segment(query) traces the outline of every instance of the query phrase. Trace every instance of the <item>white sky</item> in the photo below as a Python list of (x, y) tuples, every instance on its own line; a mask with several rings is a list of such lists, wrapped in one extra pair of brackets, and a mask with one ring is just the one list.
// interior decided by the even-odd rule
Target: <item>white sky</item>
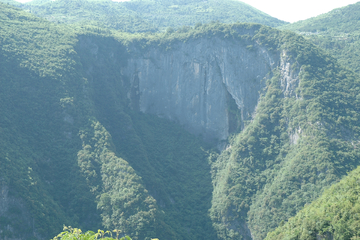
[(301, 20), (303, 20), (320, 15), (320, 14), (328, 12), (334, 9), (358, 2), (360, 0), (241, 0), (244, 2), (272, 16), (284, 21), (291, 22), (295, 22)]
[[(342, 7), (354, 3), (358, 2), (360, 0), (241, 0), (244, 2), (272, 16), (285, 21), (289, 22), (293, 22), (306, 19), (312, 17), (328, 12), (332, 9)], [(28, 2), (31, 0), (15, 0), (21, 2)], [(129, 1), (127, 0), (115, 0), (118, 1)]]

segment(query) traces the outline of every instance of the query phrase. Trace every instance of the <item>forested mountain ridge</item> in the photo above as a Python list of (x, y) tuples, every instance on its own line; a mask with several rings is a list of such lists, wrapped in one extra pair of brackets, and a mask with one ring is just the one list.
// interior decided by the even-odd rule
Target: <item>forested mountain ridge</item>
[(359, 225), (360, 221), (359, 216), (360, 212), (359, 203), (359, 184), (360, 168), (358, 167), (338, 183), (334, 184), (331, 188), (326, 190), (317, 200), (306, 206), (294, 217), (289, 219), (289, 221), (279, 227), (274, 231), (268, 234), (266, 239), (299, 239), (352, 239), (354, 240), (359, 239), (360, 234), (359, 229)]
[(101, 225), (108, 229), (118, 228), (134, 239), (186, 239), (190, 236), (195, 239), (264, 239), (267, 233), (294, 215), (307, 203), (311, 203), (327, 188), (359, 165), (359, 80), (354, 74), (337, 63), (335, 59), (296, 34), (280, 31), (256, 24), (205, 24), (175, 32), (129, 34), (87, 26), (86, 28), (55, 24), (35, 17), (16, 8), (0, 3), (1, 38), (0, 67), (0, 155), (1, 169), (0, 226), (0, 238), (42, 239), (54, 236), (61, 230), (63, 224), (96, 230)]
[(299, 33), (312, 42), (327, 51), (339, 60), (342, 65), (351, 69), (357, 73), (360, 73), (360, 30), (359, 32), (360, 24), (359, 17), (360, 7), (360, 2), (352, 4), (345, 7), (339, 8), (313, 18), (286, 25), (279, 27), (282, 29), (290, 30)]
[[(150, 116), (146, 117), (127, 108), (126, 94), (119, 88), (122, 84), (119, 66), (123, 64), (123, 46), (111, 38), (93, 33), (91, 38), (103, 40), (101, 47), (107, 49), (107, 42), (117, 52), (115, 65), (113, 59), (98, 55), (92, 74), (93, 79), (86, 79), (82, 64), (86, 65), (88, 51), (81, 51), (75, 31), (68, 27), (53, 24), (2, 3), (1, 8), (1, 112), (1, 171), (1, 193), (0, 230), (1, 238), (42, 239), (54, 236), (61, 230), (63, 224), (80, 226), (84, 229), (97, 229), (102, 225), (111, 229), (115, 226), (137, 239), (153, 236), (182, 240), (187, 228), (193, 227), (192, 234), (202, 234), (211, 238), (211, 221), (206, 216), (210, 204), (211, 182), (205, 144), (173, 123)], [(199, 223), (203, 227), (210, 226), (206, 232), (195, 232)], [(131, 159), (133, 166), (118, 156)], [(113, 131), (112, 137), (102, 124)], [(167, 207), (166, 214), (157, 206)], [(152, 195), (162, 199), (158, 204)], [(146, 179), (147, 189), (143, 185)], [(181, 202), (181, 211), (177, 209)], [(117, 125), (118, 120), (123, 124)]]
[(173, 0), (169, 1), (153, 0), (134, 0), (127, 2), (114, 2), (110, 0), (58, 0), (54, 1), (48, 0), (35, 0), (28, 3), (22, 4), (15, 2), (18, 6), (36, 15), (57, 23), (77, 23), (117, 29), (130, 32), (144, 32), (162, 30), (171, 27), (177, 29), (186, 26), (193, 26), (197, 23), (208, 23), (212, 21), (218, 21), (226, 23), (245, 22), (259, 23), (275, 27), (286, 23), (270, 16), (246, 4), (239, 1), (229, 0), (209, 0), (203, 1), (193, 0), (181, 1)]
[(14, 6), (21, 6), (21, 3), (14, 0), (2, 0), (1, 2), (10, 4)]
[(319, 16), (300, 21), (283, 26), (279, 28), (290, 30), (304, 32), (320, 32), (325, 31), (345, 33), (350, 33), (356, 31), (358, 31), (359, 25), (358, 13), (360, 9), (360, 3), (358, 2), (347, 6), (335, 9), (327, 13), (319, 15)]

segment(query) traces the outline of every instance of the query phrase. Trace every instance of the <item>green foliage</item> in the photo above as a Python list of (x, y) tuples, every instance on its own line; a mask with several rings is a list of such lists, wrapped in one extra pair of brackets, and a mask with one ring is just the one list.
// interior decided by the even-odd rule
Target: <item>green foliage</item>
[(358, 30), (359, 24), (358, 12), (360, 9), (360, 3), (355, 3), (349, 5), (345, 7), (335, 9), (327, 13), (305, 20), (299, 21), (295, 23), (282, 26), (281, 29), (285, 29), (294, 31), (307, 32), (313, 32), (313, 33), (317, 32), (330, 31), (342, 33), (350, 33)]
[[(360, 155), (357, 140), (359, 136), (359, 81), (353, 73), (343, 68), (331, 57), (300, 36), (289, 32), (283, 32), (256, 24), (236, 24), (228, 25), (216, 22), (177, 29), (155, 34), (149, 33), (130, 34), (89, 26), (85, 27), (58, 25), (40, 19), (7, 4), (0, 3), (0, 131), (1, 135), (0, 144), (1, 187), (10, 189), (8, 194), (15, 202), (0, 219), (0, 223), (22, 226), (19, 232), (8, 231), (0, 224), (1, 237), (27, 238), (54, 236), (63, 224), (77, 225), (87, 229), (98, 229), (101, 224), (107, 229), (119, 229), (136, 239), (156, 237), (163, 239), (187, 239), (190, 234), (195, 239), (238, 239), (252, 234), (256, 240), (264, 238), (266, 233), (296, 214), (305, 204), (313, 201), (329, 186), (359, 165)], [(150, 48), (158, 48), (160, 52), (175, 49), (183, 42), (216, 38), (235, 43), (251, 52), (265, 51), (279, 63), (280, 57), (291, 63), (290, 69), (300, 75), (290, 96), (284, 94), (282, 69), (274, 69), (260, 98), (254, 119), (242, 119), (233, 103), (229, 102), (229, 109), (234, 121), (234, 134), (226, 150), (219, 154), (211, 151), (207, 145), (175, 124), (164, 119), (139, 113), (136, 105), (127, 98), (130, 80), (120, 72), (131, 54), (141, 54)], [(37, 1), (38, 6), (48, 3)], [(241, 132), (239, 126), (244, 126)]]
[(171, 27), (178, 29), (185, 25), (192, 26), (199, 22), (206, 23), (213, 21), (218, 21), (226, 23), (243, 22), (250, 22), (259, 23), (275, 27), (286, 23), (274, 18), (244, 3), (232, 0), (220, 1), (210, 0), (212, 1), (179, 1), (175, 0), (169, 1), (153, 1), (147, 0), (143, 1), (115, 2), (108, 0), (90, 1), (92, 0), (59, 0), (55, 1), (45, 0), (43, 1), (32, 1), (28, 3), (20, 5), (20, 7), (48, 20), (57, 23), (74, 23), (97, 26), (105, 28), (110, 28), (130, 32), (153, 32)]
[[(215, 238), (208, 212), (212, 191), (210, 169), (207, 159), (206, 145), (199, 139), (186, 132), (178, 125), (157, 117), (138, 113), (136, 104), (130, 104), (134, 109), (126, 108), (129, 104), (124, 87), (130, 85), (129, 80), (122, 76), (118, 66), (112, 63), (126, 64), (123, 58), (128, 56), (122, 44), (109, 38), (82, 35), (76, 50), (81, 57), (84, 69), (92, 69), (90, 79), (96, 119), (102, 123), (104, 129), (88, 136), (88, 140), (105, 133), (105, 128), (111, 136), (111, 143), (107, 147), (124, 160), (111, 159), (108, 164), (93, 161), (102, 158), (95, 155), (94, 151), (98, 151), (100, 155), (104, 153), (102, 146), (98, 141), (93, 142), (79, 153), (83, 166), (95, 166), (82, 171), (88, 173), (95, 186), (103, 184), (103, 191), (99, 197), (99, 208), (103, 213), (103, 221), (109, 229), (115, 227), (123, 230), (134, 238), (142, 238), (152, 236), (156, 236), (160, 238), (186, 239), (188, 233), (197, 238), (204, 236), (209, 239)], [(94, 44), (99, 47), (96, 56), (89, 54), (88, 47)], [(97, 166), (104, 166), (103, 180), (99, 180), (101, 173), (93, 174)], [(117, 59), (109, 58), (112, 52), (117, 52), (121, 58)], [(141, 201), (145, 202), (149, 208), (141, 207)], [(117, 165), (120, 161), (124, 170), (120, 170)], [(118, 201), (119, 207), (110, 207)], [(126, 187), (126, 191), (114, 186)], [(141, 224), (136, 223), (137, 219), (143, 220)], [(93, 130), (89, 129), (83, 132), (87, 134)], [(138, 44), (134, 41), (127, 44)], [(136, 229), (142, 225), (142, 229)], [(125, 177), (120, 177), (120, 173)]]
[(136, 239), (143, 239), (148, 236), (156, 234), (151, 230), (155, 224), (155, 220), (161, 220), (157, 216), (158, 212), (155, 199), (149, 195), (147, 190), (144, 187), (141, 179), (130, 165), (124, 160), (116, 156), (112, 150), (111, 136), (99, 122), (92, 120), (90, 126), (80, 132), (80, 137), (83, 143), (83, 149), (78, 152), (78, 163), (84, 176), (85, 177), (92, 192), (96, 195), (97, 201), (97, 207), (101, 213), (103, 225), (108, 229), (116, 228), (123, 229), (123, 232), (131, 235)]
[(19, 6), (17, 7), (21, 6), (21, 3), (18, 2), (14, 0), (2, 0), (1, 2), (8, 4), (10, 4), (14, 6)]
[[(64, 90), (70, 83), (76, 91), (76, 82), (68, 83), (70, 79), (76, 79), (76, 74), (70, 71), (76, 68), (69, 47), (74, 41), (69, 30), (53, 27), (48, 23), (11, 6), (0, 3), (0, 17), (2, 27), (0, 31), (0, 100), (0, 122), (1, 136), (0, 153), (1, 169), (6, 173), (2, 175), (3, 186), (9, 188), (9, 196), (15, 199), (14, 206), (19, 208), (20, 214), (15, 212), (7, 213), (14, 226), (18, 226), (13, 238), (33, 231), (41, 236), (58, 233), (60, 225), (74, 223), (80, 220), (93, 204), (86, 188), (81, 188), (81, 180), (74, 171), (68, 171), (74, 166), (68, 160), (71, 155), (76, 154), (79, 141), (72, 138), (68, 139), (64, 133), (71, 133), (73, 129), (71, 124), (62, 120), (65, 113), (58, 100), (68, 97), (69, 92)], [(75, 207), (77, 199), (69, 200), (73, 190), (83, 196), (81, 202), (82, 208)], [(59, 187), (77, 181), (78, 185), (71, 188)]]
[(282, 56), (293, 61), (292, 69), (300, 73), (298, 86), (294, 90), (295, 94), (290, 97), (284, 96), (280, 86), (281, 74), (275, 70), (273, 78), (269, 80), (266, 92), (259, 102), (254, 120), (230, 142), (230, 146), (218, 158), (213, 165), (214, 190), (210, 214), (220, 237), (224, 239), (236, 239), (241, 235), (250, 237), (249, 228), (254, 239), (263, 239), (269, 231), (296, 214), (304, 205), (316, 199), (326, 187), (337, 181), (349, 171), (355, 168), (359, 163), (360, 151), (353, 145), (359, 135), (358, 120), (360, 103), (356, 100), (360, 83), (353, 73), (342, 68), (334, 59), (304, 40), (303, 38), (288, 32), (279, 32), (265, 28), (258, 28), (252, 40), (275, 51), (282, 52)]
[(21, 6), (23, 9), (31, 11), (31, 13), (55, 23), (64, 23), (71, 24), (76, 23), (82, 25), (91, 25), (106, 28), (111, 28), (131, 32), (142, 32), (155, 31), (158, 29), (145, 19), (143, 19), (136, 13), (116, 2), (110, 1), (99, 1), (77, 0), (59, 0), (57, 1), (33, 1)]
[(208, 1), (187, 0), (185, 1), (171, 0), (167, 1), (135, 0), (136, 1), (124, 2), (122, 5), (140, 15), (146, 20), (153, 23), (156, 26), (163, 29), (168, 27), (179, 28), (185, 25), (189, 26), (193, 26), (197, 23), (209, 23), (212, 21), (218, 21), (224, 23), (245, 22), (258, 23), (274, 27), (282, 25), (286, 22), (276, 19), (242, 2), (229, 0), (221, 1), (212, 0)]
[[(116, 63), (126, 64), (127, 52), (123, 45), (110, 36), (111, 32), (91, 27), (73, 28), (44, 21), (8, 5), (0, 3), (1, 30), (0, 99), (0, 129), (2, 137), (0, 141), (0, 152), (1, 170), (5, 172), (1, 177), (1, 184), (9, 188), (9, 194), (25, 206), (19, 212), (10, 210), (1, 221), (22, 230), (15, 232), (6, 230), (6, 225), (1, 225), (2, 236), (31, 239), (35, 236), (45, 237), (54, 236), (63, 224), (77, 225), (87, 229), (96, 229), (102, 225), (109, 229), (117, 228), (137, 239), (155, 236), (162, 238), (185, 239), (188, 231), (196, 237), (206, 236), (212, 239), (214, 235), (207, 212), (210, 206), (211, 184), (207, 154), (201, 141), (174, 124), (154, 118), (149, 119), (135, 115), (133, 110), (127, 109), (128, 101), (121, 81), (125, 81), (118, 67), (103, 52), (110, 50), (116, 52)], [(88, 51), (92, 41), (99, 40), (99, 54), (95, 56)], [(80, 38), (90, 38), (90, 43), (83, 50), (77, 43)], [(85, 74), (89, 66), (94, 69), (92, 76)], [(179, 173), (170, 175), (166, 170), (170, 168)], [(161, 161), (168, 163), (161, 166)]]
[[(53, 240), (72, 240), (76, 239), (81, 240), (93, 240), (98, 239), (113, 240), (117, 239), (122, 240), (131, 240), (130, 236), (126, 236), (119, 238), (121, 231), (121, 230), (106, 231), (100, 230), (99, 229), (97, 233), (91, 232), (93, 231), (88, 231), (84, 233), (80, 229), (69, 227), (65, 227), (64, 225), (64, 231), (59, 234), (55, 237), (54, 236)], [(113, 238), (113, 231), (116, 235), (116, 238)], [(107, 235), (111, 237), (109, 237), (105, 236)]]
[(318, 239), (320, 236), (323, 239), (358, 239), (360, 235), (359, 217), (360, 213), (360, 202), (359, 198), (360, 184), (360, 167), (358, 167), (338, 183), (335, 184), (328, 189), (316, 200), (310, 204), (305, 206), (301, 211), (297, 213), (295, 217), (289, 219), (286, 223), (267, 235), (266, 239), (295, 239)]
[(302, 21), (280, 27), (280, 29), (285, 29), (294, 31), (305, 36), (305, 37), (316, 45), (324, 49), (337, 58), (342, 65), (360, 74), (360, 31), (359, 33), (360, 22), (358, 17), (358, 13), (360, 9), (360, 3), (356, 3), (345, 7), (332, 10), (331, 12), (312, 18)]

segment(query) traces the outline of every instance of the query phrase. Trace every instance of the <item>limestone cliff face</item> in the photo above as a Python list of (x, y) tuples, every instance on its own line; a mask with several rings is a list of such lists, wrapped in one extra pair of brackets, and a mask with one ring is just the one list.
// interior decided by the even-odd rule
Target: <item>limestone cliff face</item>
[(296, 99), (300, 98), (299, 94), (296, 91), (296, 89), (299, 85), (299, 76), (301, 72), (301, 68), (299, 68), (298, 63), (294, 60), (290, 58), (285, 50), (283, 50), (281, 54), (280, 71), (281, 75), (280, 80), (280, 85), (285, 97), (296, 97)]
[[(249, 119), (253, 115), (261, 93), (264, 89), (266, 79), (270, 77), (273, 69), (280, 66), (280, 54), (269, 53), (266, 49), (256, 44), (248, 46), (229, 40), (217, 38), (202, 38), (176, 44), (170, 51), (159, 48), (152, 48), (129, 59), (127, 66), (122, 73), (130, 78), (132, 89), (127, 96), (139, 107), (141, 112), (153, 114), (173, 120), (184, 126), (189, 131), (196, 134), (200, 134), (207, 140), (225, 140), (229, 135), (231, 128), (229, 112), (230, 102), (235, 101), (242, 121)], [(287, 65), (282, 60), (281, 65)]]
[[(225, 147), (220, 142), (227, 139), (230, 133), (241, 130), (244, 125), (244, 121), (252, 120), (256, 113), (256, 108), (261, 97), (266, 91), (266, 80), (272, 77), (274, 72), (279, 77), (279, 86), (282, 90), (284, 99), (295, 97), (301, 99), (300, 93), (296, 91), (299, 85), (299, 77), (301, 69), (293, 58), (285, 51), (277, 51), (271, 50), (253, 40), (240, 41), (215, 36), (213, 37), (192, 38), (184, 42), (171, 43), (171, 49), (155, 44), (143, 49), (134, 44), (130, 44), (125, 51), (118, 51), (125, 46), (115, 42), (114, 47), (104, 47), (99, 39), (85, 37), (80, 39), (79, 46), (82, 51), (91, 55), (94, 59), (83, 65), (89, 80), (99, 78), (102, 84), (114, 89), (114, 92), (122, 91), (126, 92), (132, 108), (148, 114), (152, 114), (175, 121), (192, 133), (203, 136), (205, 140), (218, 144), (221, 151)], [(228, 230), (241, 235), (245, 239), (253, 239), (253, 235), (245, 220), (232, 215), (228, 211), (214, 213), (220, 220), (214, 219), (214, 225), (228, 226), (227, 230), (219, 227), (216, 231), (226, 234)], [(112, 76), (107, 76), (107, 71), (102, 71), (102, 75), (96, 74), (95, 69), (112, 69), (106, 65), (112, 65), (120, 74)], [(227, 194), (220, 183), (213, 194), (223, 195)], [(290, 140), (295, 144), (301, 131)], [(126, 65), (121, 61), (121, 57), (126, 61)], [(115, 86), (115, 82), (123, 82)]]
[[(95, 65), (103, 65), (105, 60), (121, 69), (121, 74), (130, 81), (130, 86), (127, 90), (127, 96), (133, 108), (145, 113), (153, 114), (169, 119), (178, 123), (194, 134), (203, 136), (205, 140), (212, 142), (226, 140), (230, 133), (242, 128), (245, 121), (253, 118), (260, 95), (265, 91), (266, 79), (271, 78), (274, 69), (278, 69), (280, 74), (280, 85), (285, 97), (299, 97), (295, 90), (299, 84), (299, 75), (301, 71), (286, 51), (278, 52), (271, 51), (254, 41), (241, 42), (221, 37), (203, 37), (173, 44), (171, 49), (156, 45), (143, 49), (133, 46), (129, 46), (130, 53), (123, 57), (117, 53), (118, 49), (114, 48), (103, 49), (99, 40), (81, 37), (79, 47), (92, 55)], [(90, 65), (85, 69), (87, 74), (91, 77), (94, 66)], [(121, 64), (119, 58), (126, 59), (126, 64)], [(106, 75), (101, 77), (106, 79)]]

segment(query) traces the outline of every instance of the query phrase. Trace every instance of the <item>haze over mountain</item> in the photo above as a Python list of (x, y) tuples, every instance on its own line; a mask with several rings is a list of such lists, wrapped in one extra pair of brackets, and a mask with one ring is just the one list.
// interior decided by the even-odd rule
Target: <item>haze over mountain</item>
[(280, 28), (290, 30), (299, 33), (311, 41), (318, 46), (326, 50), (335, 57), (345, 66), (360, 74), (360, 24), (359, 20), (360, 2), (341, 8), (332, 10), (331, 12), (321, 15), (317, 17), (287, 25)]
[[(69, 25), (43, 19), (10, 4), (0, 3), (0, 191), (0, 239), (49, 239), (61, 231), (64, 224), (89, 229), (119, 230), (135, 239), (212, 239), (216, 240), (249, 239), (353, 239), (360, 235), (357, 216), (359, 212), (358, 183), (360, 120), (360, 77), (333, 56), (298, 34), (258, 24), (241, 23), (227, 24), (215, 22), (157, 32), (150, 32), (167, 25), (150, 26), (139, 17), (139, 33), (119, 32), (112, 27), (104, 28), (98, 27), (104, 17), (100, 8), (97, 22)], [(86, 9), (60, 6), (55, 12), (80, 11), (91, 13), (93, 6), (105, 6), (110, 2), (69, 2), (60, 0), (56, 2), (90, 7)], [(143, 32), (143, 26), (149, 26), (150, 31)], [(72, 13), (64, 23), (77, 15)], [(37, 1), (38, 6), (50, 4)], [(148, 1), (133, 1), (140, 5)]]
[(204, 1), (192, 0), (169, 0), (165, 1), (159, 0), (135, 0), (124, 2), (116, 2), (109, 0), (36, 0), (23, 4), (13, 1), (4, 0), (4, 1), (22, 8), (40, 17), (46, 18), (50, 21), (60, 23), (72, 23), (89, 24), (104, 27), (118, 29), (131, 32), (145, 32), (150, 31), (163, 30), (169, 27), (178, 28), (185, 26), (193, 26), (197, 23), (208, 23), (212, 21), (218, 21), (226, 23), (245, 22), (259, 23), (274, 27), (285, 24), (285, 22), (272, 17), (246, 4), (239, 1), (229, 0), (208, 0)]

